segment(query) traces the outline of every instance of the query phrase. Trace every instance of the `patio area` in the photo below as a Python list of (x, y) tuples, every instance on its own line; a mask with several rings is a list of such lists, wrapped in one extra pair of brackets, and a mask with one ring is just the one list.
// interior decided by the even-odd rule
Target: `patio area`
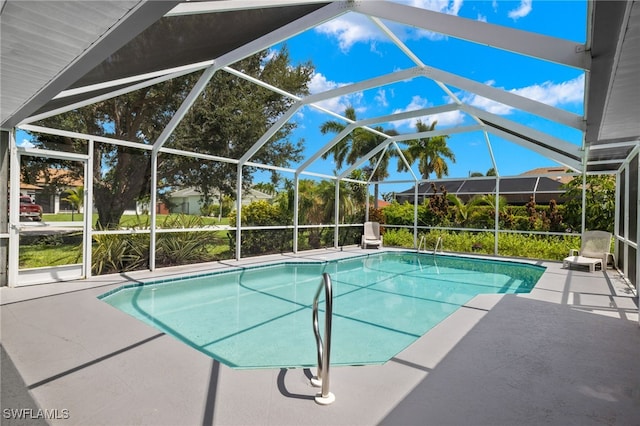
[(96, 299), (100, 294), (128, 282), (234, 266), (291, 259), (327, 260), (364, 253), (354, 246), (341, 250), (329, 249), (233, 261), (96, 277), (88, 280), (17, 288), (1, 287), (3, 367), (2, 396), (3, 424), (34, 424), (34, 420), (9, 418), (6, 409), (49, 410), (59, 418), (47, 420), (50, 424), (135, 425), (234, 425), (315, 425), (427, 424), (440, 425), (637, 424), (640, 407), (640, 367), (636, 361), (640, 348), (637, 297), (615, 270), (593, 272), (563, 269), (560, 262), (533, 261), (548, 268), (532, 292), (526, 295), (479, 295), (384, 365), (331, 368), (331, 389), (337, 401), (329, 406), (319, 406), (312, 400), (317, 390), (309, 385), (309, 369), (234, 370)]

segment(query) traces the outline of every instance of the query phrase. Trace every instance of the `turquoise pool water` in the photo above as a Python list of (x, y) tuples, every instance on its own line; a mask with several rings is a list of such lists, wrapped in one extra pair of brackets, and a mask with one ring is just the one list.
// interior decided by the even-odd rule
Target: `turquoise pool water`
[(404, 252), (382, 252), (340, 261), (311, 263), (286, 263), (221, 272), (169, 281), (129, 285), (99, 296), (103, 301), (169, 334), (200, 351), (234, 368), (313, 367), (316, 363), (315, 342), (312, 327), (312, 302), (323, 272), (328, 272), (332, 278), (334, 293), (334, 309), (331, 365), (379, 364), (386, 362), (475, 296), (490, 293), (529, 293), (544, 271), (544, 267), (526, 264)]

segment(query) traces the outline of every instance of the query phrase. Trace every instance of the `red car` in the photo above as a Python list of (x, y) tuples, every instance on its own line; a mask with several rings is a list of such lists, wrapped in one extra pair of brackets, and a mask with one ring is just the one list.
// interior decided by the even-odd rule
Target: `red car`
[(30, 196), (20, 195), (20, 219), (23, 220), (42, 221), (42, 216), (43, 210), (41, 206), (35, 203)]

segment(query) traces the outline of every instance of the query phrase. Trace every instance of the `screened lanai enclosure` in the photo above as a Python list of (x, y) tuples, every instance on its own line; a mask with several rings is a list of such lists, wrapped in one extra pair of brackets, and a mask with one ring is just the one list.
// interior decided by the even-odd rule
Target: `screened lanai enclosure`
[[(476, 14), (471, 5), (443, 1), (439, 8), (421, 1), (143, 1), (4, 1), (1, 5), (2, 136), (0, 146), (2, 181), (0, 207), (9, 213), (0, 220), (2, 285), (14, 286), (80, 279), (120, 268), (107, 262), (115, 257), (131, 268), (154, 270), (167, 265), (359, 244), (365, 220), (383, 221), (379, 199), (404, 203), (412, 214), (411, 223), (383, 223), (384, 229), (407, 232), (415, 249), (422, 235), (443, 230), (489, 235), (491, 254), (501, 255), (501, 236), (513, 233), (560, 239), (578, 237), (583, 230), (593, 228), (585, 209), (593, 176), (615, 180), (615, 265), (634, 286), (638, 285), (640, 109), (640, 4), (636, 1), (542, 2), (548, 16), (544, 29), (531, 29), (522, 17), (532, 2), (523, 2), (506, 21)], [(572, 229), (507, 229), (500, 216), (502, 197), (515, 193), (514, 185), (525, 180), (532, 183), (522, 202), (547, 202), (559, 189), (544, 186), (560, 180), (579, 182), (581, 215)], [(474, 196), (493, 197), (493, 215), (481, 226), (460, 222), (444, 225), (422, 221), (419, 208), (434, 192), (436, 176), (440, 184), (476, 189), (465, 192), (466, 202)], [(419, 153), (444, 142), (444, 176)], [(44, 210), (43, 220), (22, 220), (24, 195)], [(515, 164), (546, 164), (549, 168), (525, 179), (511, 167)], [(217, 247), (213, 256), (179, 257), (187, 248)], [(480, 177), (454, 166), (454, 157), (481, 172)], [(28, 260), (50, 251), (56, 253), (35, 268)], [(333, 50), (323, 47), (334, 36)]]

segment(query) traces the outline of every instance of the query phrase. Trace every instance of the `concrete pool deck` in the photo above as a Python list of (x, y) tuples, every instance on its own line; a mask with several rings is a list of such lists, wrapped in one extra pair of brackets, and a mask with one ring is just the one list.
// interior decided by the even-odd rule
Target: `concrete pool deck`
[(337, 398), (331, 406), (319, 406), (312, 400), (317, 390), (309, 385), (309, 369), (234, 370), (98, 300), (97, 296), (127, 282), (255, 263), (291, 259), (325, 260), (371, 252), (358, 247), (265, 257), (126, 274), (96, 277), (89, 280), (14, 288), (1, 288), (2, 394), (2, 425), (36, 424), (32, 418), (18, 420), (19, 415), (35, 417), (38, 409), (47, 410), (48, 424), (63, 425), (373, 425), (527, 425), (550, 424), (565, 425), (638, 424), (640, 420), (640, 333), (637, 298), (614, 269), (593, 272), (562, 269), (562, 262), (535, 262), (548, 268), (531, 294), (477, 296), (383, 366), (331, 367), (331, 390)]

